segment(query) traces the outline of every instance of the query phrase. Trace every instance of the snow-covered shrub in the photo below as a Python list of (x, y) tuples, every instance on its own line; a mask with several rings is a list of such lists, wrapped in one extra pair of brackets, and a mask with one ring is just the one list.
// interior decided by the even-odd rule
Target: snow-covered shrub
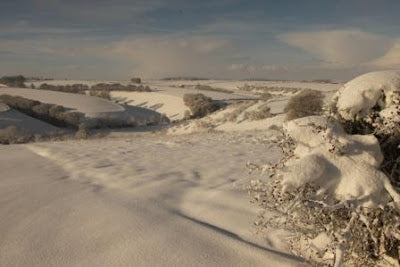
[(400, 151), (399, 147), (400, 143), (400, 71), (380, 71), (378, 72), (373, 72), (362, 75), (348, 82), (338, 91), (333, 100), (331, 106), (331, 115), (340, 120), (348, 133), (355, 134), (373, 134), (379, 141), (385, 160), (382, 165), (382, 169), (391, 179), (393, 185), (400, 188)]
[(111, 96), (109, 91), (103, 90), (95, 90), (91, 89), (90, 91), (89, 89), (89, 95), (92, 96), (103, 98), (109, 100), (111, 99)]
[(259, 106), (256, 110), (246, 111), (244, 114), (244, 119), (252, 121), (265, 119), (270, 117), (272, 116), (270, 107), (266, 105), (261, 105), (263, 106)]
[(379, 169), (383, 159), (378, 140), (372, 135), (348, 135), (339, 123), (323, 116), (311, 116), (290, 121), (284, 124), (284, 134), (276, 141), (282, 150), (282, 159), (274, 165), (259, 166), (248, 164), (252, 170), (259, 169), (269, 176), (268, 182), (253, 181), (249, 191), (256, 202), (266, 210), (272, 209), (277, 215), (269, 218), (262, 213), (256, 223), (263, 230), (270, 227), (283, 227), (297, 234), (292, 241), (292, 250), (312, 261), (338, 266), (344, 263), (350, 266), (371, 266), (391, 259), (399, 260), (400, 231), (400, 215), (397, 207), (400, 197), (391, 185), (387, 176)]
[(191, 114), (191, 118), (200, 118), (205, 116), (217, 110), (218, 106), (211, 98), (206, 96), (202, 94), (185, 94), (183, 97), (184, 104), (188, 107), (189, 107)]
[(264, 92), (259, 95), (260, 99), (261, 100), (266, 101), (274, 97), (273, 96), (271, 93), (267, 92)]
[(308, 89), (306, 89), (297, 94), (290, 98), (289, 102), (287, 104), (284, 109), (286, 116), (286, 120), (290, 120), (307, 116), (318, 115), (322, 113), (323, 103), (323, 98), (324, 98), (323, 94), (319, 91)]
[(232, 122), (236, 121), (241, 114), (247, 109), (252, 106), (256, 103), (256, 102), (252, 100), (250, 101), (239, 101), (229, 106), (229, 109), (232, 111), (226, 112), (225, 112), (224, 116), (219, 120), (222, 122)]
[(33, 135), (25, 131), (14, 126), (9, 126), (3, 129), (0, 129), (0, 144), (12, 144), (25, 143), (29, 142), (33, 140)]

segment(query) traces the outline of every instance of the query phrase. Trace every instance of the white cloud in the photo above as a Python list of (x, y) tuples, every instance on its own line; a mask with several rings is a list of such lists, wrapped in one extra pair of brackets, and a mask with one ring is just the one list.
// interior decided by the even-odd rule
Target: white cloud
[(400, 41), (399, 39), (386, 53), (386, 54), (366, 64), (372, 67), (383, 68), (399, 68), (400, 66)]
[(172, 75), (189, 75), (194, 74), (198, 75), (217, 76), (221, 74), (220, 72), (229, 60), (230, 56), (235, 50), (235, 45), (230, 41), (225, 39), (205, 37), (200, 36), (196, 37), (191, 36), (185, 37), (180, 37), (169, 35), (167, 36), (146, 36), (124, 40), (116, 41), (112, 46), (111, 53), (128, 58), (135, 64), (133, 71), (139, 75), (147, 77), (156, 77)]
[(393, 44), (393, 40), (387, 37), (357, 30), (333, 30), (329, 31), (301, 32), (282, 34), (278, 36), (279, 40), (293, 47), (298, 48), (306, 52), (320, 60), (326, 63), (345, 67), (354, 66), (368, 62), (384, 55)]

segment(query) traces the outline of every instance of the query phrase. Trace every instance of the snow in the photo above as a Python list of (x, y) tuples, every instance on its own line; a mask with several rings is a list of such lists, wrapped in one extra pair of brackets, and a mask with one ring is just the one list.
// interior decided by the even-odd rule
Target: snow
[(164, 114), (171, 120), (179, 120), (184, 118), (184, 112), (189, 109), (184, 105), (183, 97), (166, 94), (162, 92), (129, 92), (115, 91), (110, 93), (111, 96), (114, 101), (118, 101), (120, 103), (127, 103), (128, 105), (137, 106), (153, 110), (159, 113)]
[(184, 266), (263, 266), (267, 264), (279, 266), (299, 266), (304, 261), (289, 254), (287, 250), (273, 244), (282, 244), (283, 236), (269, 234), (269, 241), (258, 238), (252, 232), (252, 222), (258, 210), (249, 201), (245, 188), (250, 178), (244, 167), (246, 160), (263, 161), (273, 161), (278, 159), (279, 151), (276, 146), (266, 141), (265, 133), (227, 134), (192, 135), (180, 136), (146, 135), (120, 139), (101, 139), (82, 141), (54, 142), (0, 147), (0, 168), (5, 175), (0, 175), (0, 214), (7, 214), (0, 221), (0, 265), (61, 266), (107, 266), (111, 265)]
[(26, 98), (40, 101), (44, 103), (54, 104), (61, 105), (70, 109), (84, 113), (89, 117), (93, 117), (99, 114), (104, 113), (123, 112), (124, 108), (119, 105), (101, 98), (97, 98), (85, 95), (60, 92), (44, 90), (28, 89), (18, 88), (0, 88), (0, 94), (4, 94), (21, 96)]
[(340, 88), (337, 94), (337, 108), (339, 113), (344, 119), (351, 120), (355, 118), (362, 118), (369, 114), (372, 108), (377, 105), (382, 109), (389, 108), (392, 104), (392, 95), (394, 91), (400, 91), (400, 71), (380, 71), (378, 72), (372, 72), (359, 76), (345, 84), (342, 88)]
[[(109, 265), (235, 266), (301, 266), (305, 261), (292, 255), (288, 241), (292, 234), (283, 229), (268, 232), (266, 236), (254, 234), (253, 222), (257, 216), (258, 208), (250, 203), (246, 188), (254, 177), (245, 169), (246, 161), (257, 164), (276, 163), (281, 157), (281, 151), (274, 142), (283, 123), (287, 132), (299, 143), (295, 152), (296, 158), (289, 162), (284, 181), (288, 190), (308, 181), (318, 182), (326, 192), (330, 192), (339, 199), (367, 199), (363, 203), (381, 203), (389, 198), (387, 185), (382, 182), (383, 177), (377, 169), (382, 159), (382, 155), (373, 136), (348, 136), (336, 125), (329, 125), (328, 130), (318, 134), (311, 129), (310, 122), (326, 128), (326, 119), (317, 116), (284, 123), (283, 108), (290, 96), (282, 94), (266, 102), (253, 101), (244, 108), (235, 104), (204, 118), (174, 125), (164, 134), (125, 132), (98, 139), (13, 145), (0, 147), (0, 168), (5, 175), (0, 176), (0, 213), (5, 215), (0, 220), (0, 265), (67, 266)], [(59, 104), (92, 116), (107, 114), (129, 114), (136, 118), (163, 113), (173, 120), (182, 118), (185, 108), (182, 98), (185, 93), (202, 93), (218, 100), (254, 99), (259, 97), (252, 92), (243, 92), (238, 89), (246, 83), (269, 87), (306, 88), (319, 89), (327, 95), (341, 85), (333, 84), (268, 81), (208, 81), (144, 81), (156, 92), (111, 92), (112, 98), (130, 104), (125, 106), (94, 97), (49, 91), (11, 88), (1, 88), (0, 93), (9, 92), (48, 103)], [(272, 117), (259, 120), (247, 120), (244, 113), (257, 110), (264, 105), (271, 107)], [(236, 91), (233, 94), (176, 87), (182, 84), (199, 84)], [(54, 84), (97, 83), (100, 81), (39, 81)], [(313, 242), (316, 250), (330, 241), (319, 235)], [(344, 155), (330, 153), (333, 144), (338, 144)], [(226, 119), (231, 112), (237, 113), (232, 120)], [(0, 114), (9, 116), (15, 111), (7, 111)]]
[[(320, 187), (319, 195), (328, 194), (332, 203), (335, 199), (344, 201), (353, 200), (363, 206), (373, 206), (387, 203), (391, 197), (397, 200), (398, 196), (394, 194), (388, 179), (379, 169), (383, 158), (377, 139), (371, 135), (347, 135), (337, 123), (327, 121), (326, 117), (318, 116), (302, 118), (287, 122), (284, 127), (288, 134), (297, 144), (294, 158), (288, 161), (287, 167), (282, 174), (284, 190), (290, 191), (307, 183), (312, 183)], [(323, 130), (318, 131), (316, 126)]]
[(294, 88), (311, 89), (323, 91), (336, 91), (342, 85), (339, 83), (325, 83), (313, 82), (291, 81), (261, 81), (253, 80), (249, 81), (225, 80), (206, 80), (192, 81), (182, 80), (166, 81), (152, 80), (147, 82), (150, 84), (156, 84), (166, 86), (178, 86), (183, 85), (194, 86), (198, 84), (211, 86), (211, 87), (224, 89), (231, 90), (238, 92), (245, 84), (259, 87), (280, 88)]
[(80, 94), (67, 93), (54, 91), (30, 89), (14, 88), (0, 88), (0, 94), (4, 94), (20, 96), (30, 99), (37, 100), (43, 103), (55, 104), (63, 106), (71, 110), (80, 112), (91, 118), (101, 118), (112, 119), (120, 121), (130, 122), (134, 121), (139, 124), (149, 122), (153, 122), (162, 115), (157, 112), (143, 108), (130, 106), (124, 107), (118, 104), (108, 100), (96, 97)]

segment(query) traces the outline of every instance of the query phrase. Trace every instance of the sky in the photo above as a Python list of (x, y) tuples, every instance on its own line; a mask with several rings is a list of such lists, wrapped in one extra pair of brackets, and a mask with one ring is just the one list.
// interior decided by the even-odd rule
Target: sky
[(41, 76), (59, 79), (99, 79), (116, 80), (139, 76), (146, 79), (179, 76), (191, 76), (208, 78), (235, 79), (253, 78), (302, 80), (317, 79), (346, 80), (356, 75), (369, 71), (400, 68), (400, 1), (396, 0), (203, 0), (22, 0), (0, 0), (0, 75), (22, 74), (28, 76)]

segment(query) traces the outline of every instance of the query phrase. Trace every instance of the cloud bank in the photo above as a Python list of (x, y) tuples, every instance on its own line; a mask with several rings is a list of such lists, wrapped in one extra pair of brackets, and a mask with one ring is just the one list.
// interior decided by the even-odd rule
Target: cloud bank
[(357, 30), (332, 30), (331, 31), (299, 32), (282, 34), (278, 36), (279, 40), (295, 48), (301, 49), (310, 55), (328, 64), (346, 67), (354, 66), (367, 63), (383, 56), (394, 46), (394, 40), (384, 36)]

